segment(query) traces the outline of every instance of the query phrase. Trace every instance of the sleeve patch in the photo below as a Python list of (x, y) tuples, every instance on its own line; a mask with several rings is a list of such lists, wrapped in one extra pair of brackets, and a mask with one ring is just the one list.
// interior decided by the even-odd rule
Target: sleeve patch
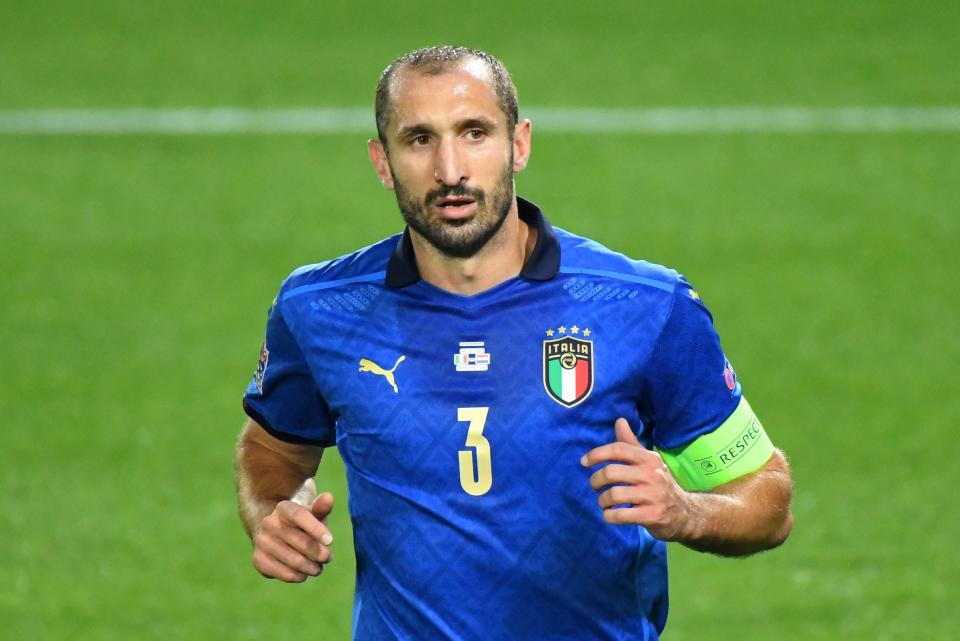
[(707, 491), (759, 469), (769, 460), (774, 451), (772, 443), (745, 398), (741, 397), (740, 403), (732, 414), (715, 430), (699, 437), (686, 446), (669, 450), (658, 450), (681, 487), (689, 491)]
[(263, 392), (263, 382), (266, 372), (269, 360), (269, 350), (267, 349), (266, 338), (265, 338), (262, 344), (258, 364), (254, 374), (254, 382), (261, 395)]
[(736, 374), (729, 360), (725, 358), (724, 361), (724, 369), (723, 374), (725, 383), (730, 392), (734, 394), (738, 392), (738, 383)]

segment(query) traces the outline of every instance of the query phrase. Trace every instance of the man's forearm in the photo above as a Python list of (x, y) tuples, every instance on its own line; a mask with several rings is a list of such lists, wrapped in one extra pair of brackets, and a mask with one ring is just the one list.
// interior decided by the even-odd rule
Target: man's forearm
[(733, 481), (710, 492), (688, 494), (692, 518), (678, 541), (693, 549), (728, 556), (743, 556), (778, 546), (785, 541), (792, 528), (792, 517), (790, 506), (793, 488), (788, 465), (781, 452), (777, 451), (768, 463), (757, 472)]
[(291, 497), (304, 480), (315, 475), (322, 448), (309, 448), (305, 455), (292, 456), (287, 447), (268, 436), (257, 424), (248, 425), (238, 441), (235, 463), (238, 509), (244, 527), (251, 539), (255, 538), (262, 520), (271, 513), (279, 502)]

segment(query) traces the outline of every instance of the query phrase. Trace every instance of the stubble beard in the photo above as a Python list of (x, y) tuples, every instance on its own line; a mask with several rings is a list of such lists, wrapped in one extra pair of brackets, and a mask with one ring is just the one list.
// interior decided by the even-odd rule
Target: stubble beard
[[(476, 255), (497, 233), (502, 227), (510, 210), (514, 196), (512, 162), (512, 156), (500, 179), (489, 194), (483, 190), (462, 185), (452, 186), (445, 185), (438, 189), (427, 193), (423, 200), (419, 201), (394, 177), (394, 187), (399, 208), (407, 225), (421, 236), (440, 253), (450, 258), (465, 259)], [(430, 209), (432, 204), (440, 199), (453, 196), (465, 196), (477, 201), (477, 211), (471, 218), (460, 220), (444, 220), (432, 215)]]

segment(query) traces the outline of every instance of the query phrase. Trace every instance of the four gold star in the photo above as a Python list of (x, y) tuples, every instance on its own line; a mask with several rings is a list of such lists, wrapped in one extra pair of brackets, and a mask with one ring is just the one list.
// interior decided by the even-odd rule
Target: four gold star
[[(551, 337), (555, 335), (555, 333), (566, 334), (568, 329), (566, 326), (561, 325), (556, 329), (556, 333), (552, 328), (546, 330), (546, 335)], [(570, 334), (577, 334), (581, 333), (581, 327), (574, 325), (569, 328)], [(582, 328), (582, 336), (588, 337), (592, 334), (590, 328)]]

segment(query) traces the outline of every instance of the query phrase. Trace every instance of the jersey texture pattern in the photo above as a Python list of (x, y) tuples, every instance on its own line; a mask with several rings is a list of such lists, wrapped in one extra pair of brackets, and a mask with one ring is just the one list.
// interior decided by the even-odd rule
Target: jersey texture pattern
[(699, 294), (675, 271), (617, 254), (594, 242), (551, 226), (537, 206), (518, 198), (521, 218), (538, 231), (537, 245), (519, 276), (470, 297), (449, 293), (419, 279), (408, 231), (338, 259), (297, 269), (284, 282), (269, 313), (260, 362), (243, 400), (246, 413), (278, 439), (338, 448), (346, 466), (357, 563), (353, 637), (358, 640), (405, 639), (512, 640), (518, 639), (655, 640), (667, 618), (666, 546), (640, 527), (606, 525), (579, 459), (588, 450), (614, 440), (614, 419), (625, 416), (646, 446), (667, 450), (684, 446), (723, 423), (738, 406), (742, 391)]

